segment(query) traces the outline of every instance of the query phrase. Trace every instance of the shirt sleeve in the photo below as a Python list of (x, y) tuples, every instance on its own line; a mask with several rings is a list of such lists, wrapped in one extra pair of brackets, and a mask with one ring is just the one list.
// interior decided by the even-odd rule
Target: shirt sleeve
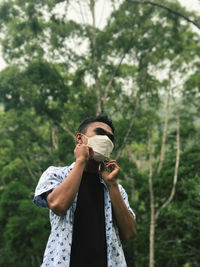
[(119, 185), (119, 189), (123, 199), (128, 209), (133, 216), (135, 219), (136, 217), (136, 216), (131, 207), (130, 206), (128, 199), (128, 196), (125, 190), (122, 186), (122, 185), (119, 184), (118, 187)]
[(48, 208), (48, 204), (46, 200), (46, 196), (54, 189), (63, 181), (63, 177), (62, 172), (61, 172), (59, 167), (50, 166), (41, 176), (35, 191), (33, 202), (35, 204), (40, 207), (47, 208)]

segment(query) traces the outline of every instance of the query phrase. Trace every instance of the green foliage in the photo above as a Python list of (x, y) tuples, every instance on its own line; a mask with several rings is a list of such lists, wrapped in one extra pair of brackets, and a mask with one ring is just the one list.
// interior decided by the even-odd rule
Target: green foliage
[(61, 105), (68, 100), (67, 99), (68, 89), (64, 82), (64, 80), (54, 65), (44, 61), (38, 60), (30, 63), (27, 69), (22, 71), (16, 66), (9, 67), (3, 71), (0, 76), (1, 83), (0, 81), (1, 100), (5, 105), (6, 110), (13, 108), (25, 109), (29, 108), (34, 107), (37, 113), (46, 115), (59, 120), (59, 114), (57, 111), (57, 106)]
[(44, 249), (45, 245), (44, 245), (48, 237), (49, 225), (47, 213), (41, 210), (38, 210), (33, 204), (30, 198), (30, 194), (29, 189), (22, 184), (18, 182), (10, 182), (8, 186), (1, 192), (0, 205), (0, 223), (2, 231), (1, 232), (1, 251), (0, 249), (1, 256), (0, 260), (1, 266), (7, 266), (9, 263), (9, 266), (27, 266), (31, 264), (31, 266), (38, 266), (41, 262), (42, 252)]

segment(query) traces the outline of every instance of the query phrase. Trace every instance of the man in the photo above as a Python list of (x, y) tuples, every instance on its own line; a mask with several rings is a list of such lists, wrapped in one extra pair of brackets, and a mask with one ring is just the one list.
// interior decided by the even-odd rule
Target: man
[(57, 266), (68, 267), (127, 267), (124, 256), (120, 239), (129, 240), (134, 238), (136, 234), (136, 226), (135, 215), (129, 205), (127, 195), (122, 186), (118, 184), (116, 178), (120, 169), (116, 161), (108, 158), (113, 149), (114, 133), (114, 128), (111, 121), (106, 116), (90, 117), (83, 121), (79, 127), (76, 137), (77, 144), (74, 151), (76, 160), (70, 167), (49, 167), (43, 174), (40, 179), (35, 192), (34, 203), (39, 206), (49, 208), (50, 210), (51, 231), (45, 252), (42, 267), (48, 266), (53, 267)]

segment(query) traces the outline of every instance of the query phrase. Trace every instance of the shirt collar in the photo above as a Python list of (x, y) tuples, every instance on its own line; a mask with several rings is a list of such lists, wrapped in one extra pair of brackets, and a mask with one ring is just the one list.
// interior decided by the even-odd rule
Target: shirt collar
[[(107, 189), (107, 186), (100, 173), (99, 174), (99, 178), (101, 183), (104, 184), (104, 185)], [(75, 164), (75, 162), (73, 162), (70, 166), (68, 166), (70, 172), (72, 170)]]

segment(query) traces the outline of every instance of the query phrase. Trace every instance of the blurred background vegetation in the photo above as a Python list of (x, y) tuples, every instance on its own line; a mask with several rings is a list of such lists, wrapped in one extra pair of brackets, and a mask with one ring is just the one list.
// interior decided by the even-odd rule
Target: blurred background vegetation
[(110, 12), (104, 25), (99, 27), (97, 19), (105, 13), (97, 8), (100, 1), (62, 0), (19, 0), (7, 1), (1, 0), (0, 8), (1, 47), (6, 66), (0, 73), (0, 257), (0, 267), (19, 267), (40, 266), (50, 229), (48, 211), (35, 207), (32, 203), (35, 188), (42, 172), (50, 165), (61, 166), (69, 165), (73, 161), (74, 135), (80, 122), (86, 117), (102, 113), (107, 114), (113, 121), (116, 128), (116, 138), (113, 158), (117, 159), (121, 168), (120, 182), (127, 191), (131, 205), (137, 216), (137, 236), (135, 240), (124, 245), (128, 267), (161, 266), (176, 266), (191, 267), (200, 265), (199, 245), (200, 241), (199, 231), (200, 227), (200, 118), (200, 50), (199, 33), (200, 17), (194, 12), (190, 12), (180, 5), (178, 1), (164, 1), (159, 0), (145, 1), (109, 1)]

